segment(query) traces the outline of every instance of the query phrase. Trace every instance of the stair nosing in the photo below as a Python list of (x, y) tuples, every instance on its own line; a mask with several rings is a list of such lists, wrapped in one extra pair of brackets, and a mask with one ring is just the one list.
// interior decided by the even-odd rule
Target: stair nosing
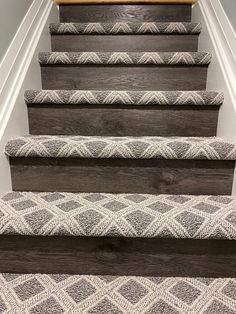
[(119, 105), (140, 106), (151, 105), (184, 106), (188, 105), (201, 106), (221, 106), (224, 101), (224, 96), (222, 92), (212, 91), (141, 91), (125, 90), (121, 91), (111, 90), (27, 90), (24, 95), (25, 104), (56, 104), (61, 105), (65, 104), (78, 105), (82, 104), (99, 105)]
[(99, 159), (155, 159), (178, 160), (221, 160), (236, 161), (236, 141), (232, 139), (228, 139), (216, 137), (163, 137), (153, 136), (135, 137), (129, 136), (123, 137), (113, 136), (85, 136), (45, 135), (29, 135), (24, 137), (19, 137), (11, 140), (6, 144), (5, 151), (7, 156), (16, 158), (21, 157), (59, 158), (76, 158)]
[(40, 52), (38, 58), (39, 62), (42, 66), (45, 65), (93, 65), (110, 66), (114, 65), (131, 66), (179, 66), (177, 65), (186, 66), (206, 66), (210, 65), (212, 54), (207, 52)]
[(50, 23), (50, 34), (53, 35), (146, 35), (159, 35), (163, 34), (174, 35), (199, 35), (201, 31), (201, 23), (174, 22), (164, 23), (159, 22), (131, 23), (122, 22), (120, 23)]

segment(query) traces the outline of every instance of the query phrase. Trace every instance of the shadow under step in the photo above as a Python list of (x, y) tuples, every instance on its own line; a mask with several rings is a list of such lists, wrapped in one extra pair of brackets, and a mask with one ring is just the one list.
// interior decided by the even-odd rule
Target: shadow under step
[(211, 59), (211, 54), (203, 52), (77, 52), (43, 52), (39, 54), (39, 61), (41, 65), (42, 77), (42, 89), (105, 89), (122, 90), (126, 89), (139, 90), (204, 90), (206, 87), (207, 69)]
[(234, 141), (221, 138), (173, 137), (100, 137), (70, 136), (48, 136), (26, 136), (9, 141), (6, 147), (6, 153), (10, 158), (13, 188), (14, 190), (86, 192), (137, 193), (205, 194), (231, 194), (236, 155), (236, 145)]
[(183, 5), (165, 4), (157, 5), (159, 4), (139, 4), (131, 5), (133, 4), (125, 5), (114, 4), (110, 5), (90, 4), (89, 5), (84, 4), (80, 5), (60, 5), (60, 22), (78, 22), (82, 23), (105, 22), (151, 22), (155, 21), (164, 22), (191, 22), (191, 11), (192, 5), (190, 4)]
[(198, 36), (201, 30), (201, 25), (198, 23), (157, 23), (154, 22), (150, 23), (54, 23), (50, 25), (50, 32), (52, 36), (52, 51), (73, 51), (135, 51), (181, 51), (197, 51), (198, 45)]
[(105, 91), (79, 90), (75, 91), (67, 90), (44, 90), (40, 91), (34, 90), (30, 90), (25, 92), (25, 98), (28, 108), (30, 130), (30, 134), (37, 135), (63, 135), (110, 136), (215, 136), (216, 134), (219, 107), (223, 102), (223, 93), (202, 91), (175, 92), (167, 91)]
[(236, 202), (235, 197), (227, 196), (209, 196), (126, 194), (119, 195), (105, 194), (39, 193), (14, 192), (6, 194), (0, 201), (1, 210), (0, 227), (0, 272), (66, 273), (70, 274), (79, 273), (94, 275), (124, 275), (192, 277), (235, 277), (236, 248), (235, 207)]

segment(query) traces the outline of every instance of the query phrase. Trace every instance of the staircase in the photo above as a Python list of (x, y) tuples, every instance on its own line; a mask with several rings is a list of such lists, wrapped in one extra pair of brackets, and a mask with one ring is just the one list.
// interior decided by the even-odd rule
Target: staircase
[(5, 150), (11, 165), (13, 191), (5, 195), (0, 202), (0, 313), (117, 313), (168, 314), (187, 313), (236, 313), (236, 197), (231, 195), (236, 156), (236, 141), (216, 137), (218, 114), (224, 99), (222, 91), (206, 91), (207, 70), (212, 58), (210, 52), (197, 52), (201, 24), (191, 22), (191, 0), (180, 4), (162, 4), (152, 1), (147, 4), (60, 4), (60, 23), (50, 25), (53, 52), (40, 52), (39, 57), (42, 76), (42, 90), (26, 90), (25, 101), (28, 108), (30, 135), (12, 139), (7, 144)]

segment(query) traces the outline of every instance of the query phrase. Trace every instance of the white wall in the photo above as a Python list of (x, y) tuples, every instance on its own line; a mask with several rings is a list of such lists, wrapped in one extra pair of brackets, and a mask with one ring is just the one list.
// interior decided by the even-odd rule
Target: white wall
[[(207, 90), (223, 91), (225, 99), (223, 105), (220, 110), (218, 122), (217, 136), (236, 139), (236, 35), (221, 5), (221, 0), (201, 0), (194, 6), (192, 19), (196, 22), (201, 22), (202, 26), (202, 31), (199, 38), (199, 50), (213, 53), (212, 54), (212, 61), (208, 69)], [(233, 194), (236, 195), (236, 170), (235, 172)]]
[[(51, 51), (51, 46), (49, 28), (49, 23), (58, 22), (58, 10), (51, 0), (33, 0), (32, 4), (26, 14), (20, 25), (14, 38), (0, 66), (0, 156), (0, 196), (11, 190), (11, 179), (9, 162), (4, 153), (4, 149), (5, 145), (9, 139), (20, 136), (25, 135), (29, 133), (28, 124), (27, 108), (24, 99), (24, 91), (27, 89), (41, 89), (41, 77), (40, 66), (38, 60), (38, 53), (41, 51)], [(13, 0), (16, 2), (22, 0)]]
[(231, 24), (234, 28), (236, 31), (236, 0), (220, 0), (223, 7), (227, 16), (230, 21)]
[(33, 0), (0, 0), (0, 63), (10, 44), (17, 31), (17, 30), (21, 23), (31, 4), (32, 4)]

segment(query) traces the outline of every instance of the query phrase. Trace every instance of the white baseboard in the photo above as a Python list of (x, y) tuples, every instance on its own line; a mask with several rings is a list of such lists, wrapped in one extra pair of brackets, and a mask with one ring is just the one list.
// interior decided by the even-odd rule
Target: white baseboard
[[(214, 90), (223, 91), (225, 100), (220, 110), (219, 115), (217, 132), (217, 136), (236, 139), (236, 35), (234, 30), (229, 21), (219, 0), (202, 0), (193, 7), (193, 13), (192, 18), (194, 22), (201, 22), (202, 26), (202, 32), (199, 38), (199, 51), (208, 51), (212, 53), (213, 57), (208, 71), (207, 88), (209, 90)], [(236, 195), (236, 173), (233, 188), (233, 194)]]
[(4, 147), (7, 141), (11, 138), (29, 133), (27, 108), (24, 102), (24, 91), (27, 89), (41, 89), (41, 76), (40, 67), (38, 61), (38, 55), (39, 51), (51, 51), (51, 46), (49, 28), (49, 23), (54, 22), (58, 22), (58, 10), (51, 0), (34, 0), (19, 28), (17, 33), (12, 42), (0, 66), (0, 71), (1, 75), (0, 82), (0, 101), (1, 105), (0, 110), (0, 195), (11, 190), (11, 180), (9, 163), (4, 153)]

